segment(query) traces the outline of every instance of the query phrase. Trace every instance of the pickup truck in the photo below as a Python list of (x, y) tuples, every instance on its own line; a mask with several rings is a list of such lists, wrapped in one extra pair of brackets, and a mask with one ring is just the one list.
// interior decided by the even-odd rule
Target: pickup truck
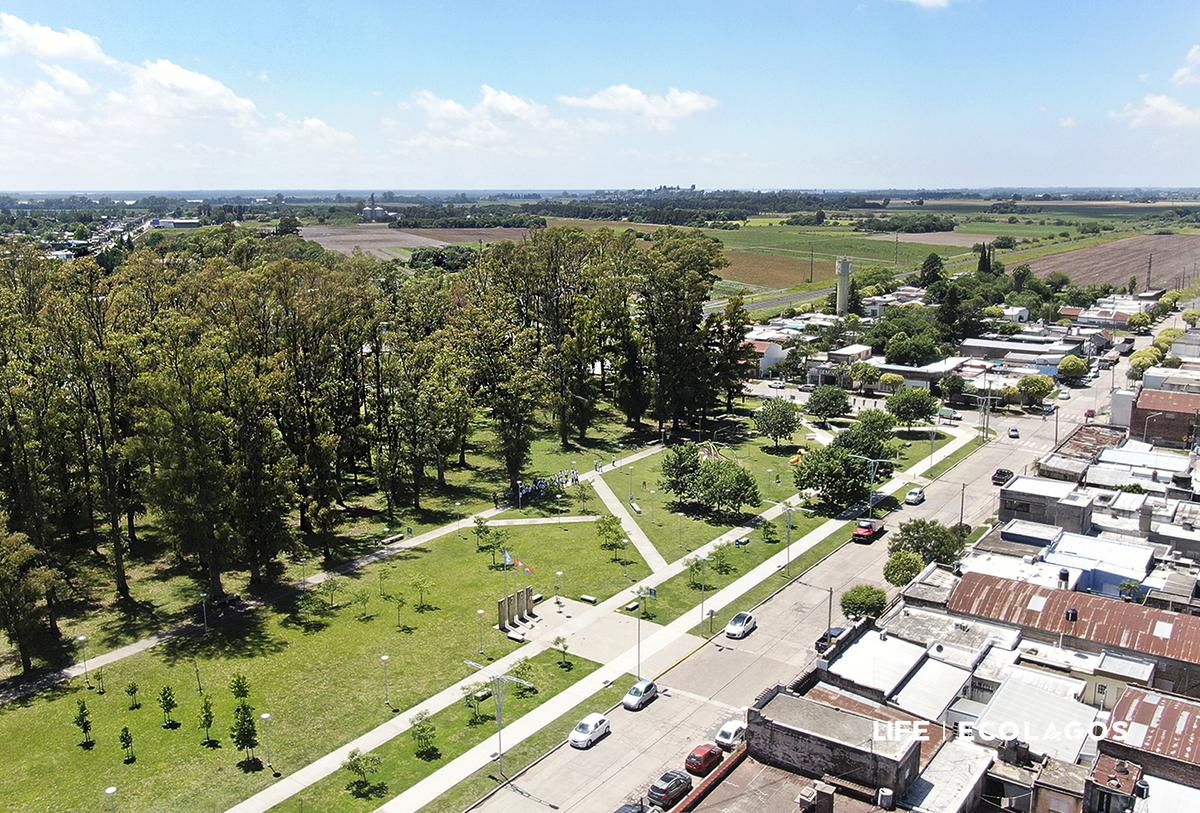
[(854, 542), (870, 543), (882, 532), (884, 525), (882, 520), (870, 519), (860, 519), (857, 522), (852, 534)]

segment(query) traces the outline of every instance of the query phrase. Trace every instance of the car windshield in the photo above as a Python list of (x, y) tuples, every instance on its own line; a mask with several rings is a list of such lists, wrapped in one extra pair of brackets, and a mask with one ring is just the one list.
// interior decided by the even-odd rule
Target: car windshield
[(576, 726), (575, 731), (581, 733), (590, 733), (590, 728), (589, 724), (585, 720)]
[(628, 694), (631, 696), (636, 697), (640, 696), (642, 694), (642, 690), (637, 687), (634, 687), (629, 690)]
[(733, 624), (738, 626), (743, 625), (747, 621), (748, 615), (744, 613), (738, 613), (732, 621)]
[(870, 528), (872, 523), (868, 520), (861, 520), (857, 523), (859, 528)]

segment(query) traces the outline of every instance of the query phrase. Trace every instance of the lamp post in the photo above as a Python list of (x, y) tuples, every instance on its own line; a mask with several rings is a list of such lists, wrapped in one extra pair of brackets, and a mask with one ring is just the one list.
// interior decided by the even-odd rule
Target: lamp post
[(1151, 420), (1164, 414), (1164, 412), (1161, 411), (1155, 412), (1147, 416), (1144, 422), (1143, 435), (1143, 443), (1146, 442), (1148, 430), (1148, 426)]
[(269, 741), (269, 723), (271, 719), (271, 714), (265, 712), (259, 716), (262, 722), (263, 734), (263, 743), (267, 761), (267, 766), (274, 772)]
[(559, 612), (561, 612), (562, 602), (561, 595), (562, 591), (563, 571), (556, 571), (556, 593), (555, 598), (556, 604), (559, 608)]
[(86, 645), (88, 640), (86, 635), (79, 635), (76, 639), (80, 646), (83, 669), (83, 673), (85, 680), (85, 684), (89, 690), (92, 686), (88, 671)]
[(496, 674), (488, 672), (483, 665), (465, 659), (465, 664), (483, 672), (491, 679), (493, 696), (496, 700), (497, 712), (497, 749), (498, 767), (501, 775), (504, 776), (503, 759), (502, 733), (503, 723), (503, 703), (506, 690), (510, 684), (517, 684), (528, 687), (533, 689), (533, 684), (506, 674)]
[(207, 611), (207, 599), (208, 595), (207, 592), (200, 592), (202, 617), (204, 633), (208, 634)]
[(380, 656), (381, 665), (383, 676), (383, 682), (385, 697), (385, 705), (392, 709), (390, 698), (390, 689), (388, 675), (388, 665), (390, 660), (390, 656), (385, 654)]
[(115, 813), (116, 809), (116, 795), (118, 790), (116, 786), (110, 786), (105, 789), (104, 794), (106, 801), (106, 806), (109, 813)]
[(641, 679), (640, 669), (641, 667), (641, 641), (640, 622), (645, 611), (645, 602), (652, 598), (655, 598), (657, 594), (655, 588), (640, 587), (633, 591), (639, 602), (638, 612), (636, 617), (637, 623), (637, 680)]
[(480, 639), (479, 654), (482, 658), (484, 654), (484, 616), (485, 614), (483, 609), (477, 609), (477, 614), (479, 626)]

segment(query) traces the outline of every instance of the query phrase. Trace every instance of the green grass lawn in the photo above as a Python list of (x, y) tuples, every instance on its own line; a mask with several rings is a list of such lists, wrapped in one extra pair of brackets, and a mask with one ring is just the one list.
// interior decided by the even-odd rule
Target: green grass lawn
[[(608, 687), (601, 690), (510, 750), (505, 753), (505, 770), (508, 775), (513, 776), (565, 740), (572, 728), (588, 713), (606, 710), (617, 704), (636, 679), (631, 675), (624, 675)], [(445, 793), (421, 809), (421, 813), (459, 813), (504, 782), (493, 764), (479, 769)]]
[[(430, 716), (437, 730), (436, 753), (418, 756), (410, 732), (404, 733), (371, 752), (383, 760), (379, 771), (371, 777), (371, 785), (353, 790), (347, 786), (355, 777), (341, 769), (271, 810), (283, 813), (294, 811), (372, 811), (388, 799), (404, 791), (480, 742), (496, 733), (496, 708), (494, 699), (489, 698), (480, 705), (478, 718), (464, 700)], [(559, 663), (559, 652), (545, 651), (529, 660), (533, 671), (529, 680), (538, 688), (534, 693), (519, 694), (514, 691), (505, 696), (504, 723), (509, 724), (600, 667), (599, 663), (570, 655), (565, 665)], [(516, 753), (510, 758), (506, 753), (505, 768), (510, 773), (521, 764), (521, 753)]]
[[(122, 811), (205, 811), (221, 809), (265, 787), (271, 780), (264, 771), (243, 772), (229, 736), (233, 702), (227, 687), (234, 672), (248, 676), (255, 713), (271, 711), (270, 745), (277, 768), (288, 773), (383, 722), (389, 715), (383, 703), (381, 654), (390, 654), (390, 688), (393, 704), (405, 709), (470, 673), (462, 658), (479, 659), (480, 628), (475, 609), (485, 609), (485, 624), (492, 623), (496, 599), (509, 587), (531, 582), (536, 592), (553, 595), (556, 569), (565, 569), (565, 590), (609, 596), (648, 570), (631, 548), (624, 568), (599, 548), (591, 523), (508, 528), (513, 554), (533, 567), (532, 576), (490, 569), (490, 556), (476, 552), (473, 540), (452, 535), (359, 570), (335, 597), (338, 609), (328, 610), (323, 592), (294, 596), (214, 628), (205, 639), (181, 638), (105, 668), (105, 695), (86, 690), (78, 679), (0, 709), (0, 740), (23, 745), (8, 750), (8, 769), (0, 780), (0, 797), (10, 811), (74, 811), (98, 805), (104, 786), (119, 786)], [(215, 707), (217, 748), (204, 747), (197, 723), (200, 701), (196, 686), (195, 668)], [(72, 721), (79, 698), (87, 699), (94, 725), (95, 748), (84, 750)], [(180, 704), (174, 715), (183, 727), (166, 730), (154, 699), (162, 686), (171, 686)], [(485, 657), (496, 659), (517, 645), (485, 625)], [(117, 735), (128, 724), (135, 738), (136, 763), (123, 765)], [(424, 574), (435, 582), (424, 598), (429, 607), (419, 612), (411, 577)], [(131, 679), (140, 683), (143, 708), (130, 712), (123, 688)], [(379, 599), (380, 584), (384, 591), (407, 596), (398, 627), (394, 606)], [(44, 787), (30, 778), (53, 776), (55, 793), (48, 799)], [(368, 596), (364, 619), (351, 600), (356, 591)]]
[(896, 434), (899, 439), (908, 445), (900, 447), (900, 455), (896, 460), (894, 470), (898, 472), (906, 470), (929, 456), (954, 439), (953, 435), (939, 430), (933, 433), (933, 439), (931, 444), (929, 427), (918, 427), (911, 430), (901, 429), (897, 430)]

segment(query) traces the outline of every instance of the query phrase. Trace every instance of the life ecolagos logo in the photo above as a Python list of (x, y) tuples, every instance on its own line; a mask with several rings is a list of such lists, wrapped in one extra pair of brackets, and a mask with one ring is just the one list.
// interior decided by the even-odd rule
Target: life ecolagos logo
[[(1060, 726), (1052, 723), (1040, 726), (1027, 722), (1003, 722), (996, 724), (986, 723), (981, 726), (976, 723), (960, 722), (951, 726), (958, 737), (973, 738), (977, 735), (984, 741), (1006, 742), (1015, 740), (1025, 742), (1033, 740), (1074, 739), (1084, 735), (1093, 740), (1108, 740), (1119, 743), (1124, 743), (1130, 724), (1126, 721), (1103, 722), (1098, 720), (1088, 724), (1070, 722)], [(929, 731), (936, 724), (921, 720), (874, 720), (873, 725), (874, 740), (898, 742), (914, 739), (920, 743), (931, 740)]]

